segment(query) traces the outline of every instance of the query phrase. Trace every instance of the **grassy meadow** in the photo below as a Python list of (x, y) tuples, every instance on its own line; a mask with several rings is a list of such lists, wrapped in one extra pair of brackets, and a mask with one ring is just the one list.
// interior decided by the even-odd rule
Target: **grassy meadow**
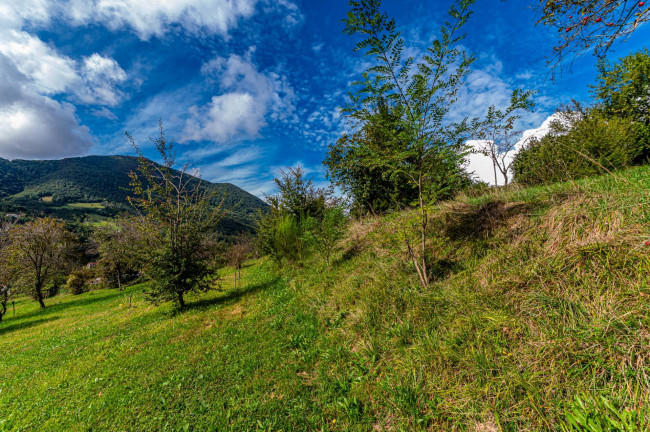
[(0, 325), (0, 430), (77, 431), (521, 431), (546, 430), (583, 431), (648, 430), (650, 424), (650, 266), (650, 168), (641, 167), (605, 176), (539, 188), (496, 190), (480, 196), (465, 196), (435, 207), (430, 248), (434, 251), (434, 284), (422, 289), (394, 234), (409, 221), (408, 212), (353, 223), (330, 268), (317, 256), (300, 267), (280, 271), (267, 258), (247, 263), (239, 289), (233, 289), (233, 270), (224, 270), (220, 290), (190, 298), (188, 311), (174, 312), (169, 306), (155, 307), (145, 301), (141, 286), (48, 298), (43, 312), (33, 300), (21, 299)]

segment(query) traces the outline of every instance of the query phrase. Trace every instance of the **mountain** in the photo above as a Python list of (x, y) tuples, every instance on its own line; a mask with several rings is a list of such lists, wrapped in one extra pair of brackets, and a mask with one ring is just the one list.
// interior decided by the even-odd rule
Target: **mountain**
[[(128, 201), (130, 179), (128, 173), (138, 169), (138, 159), (130, 156), (90, 156), (86, 157), (38, 161), (18, 160), (10, 161), (0, 158), (0, 213), (24, 213), (29, 216), (40, 215), (49, 215), (68, 220), (85, 221), (101, 220), (132, 209)], [(223, 205), (228, 214), (221, 223), (221, 228), (228, 233), (253, 230), (255, 216), (259, 210), (263, 210), (268, 206), (263, 201), (247, 192), (229, 183), (216, 183), (204, 182), (210, 187), (216, 189), (218, 197), (223, 197)]]

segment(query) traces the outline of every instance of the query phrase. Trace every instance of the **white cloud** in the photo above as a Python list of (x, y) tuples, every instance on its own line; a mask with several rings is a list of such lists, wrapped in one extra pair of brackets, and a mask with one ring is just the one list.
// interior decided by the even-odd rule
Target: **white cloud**
[(117, 89), (117, 85), (125, 81), (127, 77), (125, 72), (114, 59), (101, 56), (95, 53), (84, 59), (81, 69), (81, 75), (85, 85), (79, 86), (75, 93), (81, 102), (88, 104), (93, 104), (111, 106), (115, 106), (121, 101), (124, 96), (122, 92)]
[(37, 93), (30, 87), (31, 81), (4, 55), (0, 53), (0, 74), (3, 78), (0, 82), (0, 157), (9, 158), (52, 158), (84, 154), (94, 144), (87, 127), (79, 125), (74, 107), (67, 103), (60, 103)]
[(221, 94), (213, 96), (210, 102), (202, 107), (195, 106), (190, 110), (191, 116), (186, 125), (183, 140), (196, 141), (205, 140), (223, 143), (239, 140), (258, 138), (262, 129), (267, 123), (267, 117), (273, 121), (290, 119), (294, 114), (293, 100), (295, 96), (293, 90), (284, 77), (274, 73), (264, 74), (251, 62), (250, 53), (245, 57), (233, 55), (227, 58), (219, 57), (205, 64), (202, 68), (203, 73), (218, 83)]
[[(466, 143), (474, 152), (467, 157), (468, 164), (465, 168), (467, 172), (474, 174), (477, 179), (490, 185), (495, 185), (494, 165), (491, 158), (481, 153), (475, 153), (481, 146), (483, 142), (479, 140), (471, 140)], [(558, 114), (553, 114), (546, 119), (538, 128), (529, 129), (524, 131), (521, 138), (515, 145), (513, 150), (507, 153), (504, 162), (508, 165), (512, 162), (519, 151), (533, 138), (540, 139), (547, 135), (551, 132), (551, 124), (561, 119)], [(496, 184), (504, 184), (503, 176), (497, 168)], [(513, 179), (511, 170), (508, 176), (509, 181)]]
[(54, 94), (63, 92), (79, 80), (74, 61), (67, 57), (58, 55), (53, 48), (49, 46), (36, 37), (22, 31), (9, 30), (0, 32), (0, 52), (12, 61), (20, 72), (31, 79), (37, 91), (46, 94)]
[(231, 29), (235, 28), (240, 19), (249, 17), (254, 13), (257, 0), (174, 0), (154, 1), (132, 0), (71, 0), (68, 5), (67, 15), (75, 24), (86, 24), (97, 21), (113, 31), (124, 27), (130, 29), (142, 39), (146, 40), (154, 36), (160, 37), (172, 29), (175, 25), (179, 25), (188, 32), (192, 34), (218, 34), (225, 37)]
[(115, 114), (105, 107), (101, 107), (100, 109), (95, 109), (91, 110), (91, 114), (94, 116), (108, 119), (109, 120), (114, 121), (118, 119), (118, 118)]

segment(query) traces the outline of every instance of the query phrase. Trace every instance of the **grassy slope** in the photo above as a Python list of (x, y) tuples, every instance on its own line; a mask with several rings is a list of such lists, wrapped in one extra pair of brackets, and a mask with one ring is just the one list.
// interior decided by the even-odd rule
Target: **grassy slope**
[[(393, 234), (406, 223), (407, 214), (355, 223), (331, 271), (317, 259), (278, 279), (265, 260), (245, 269), (244, 289), (201, 296), (189, 311), (179, 314), (144, 304), (140, 287), (52, 299), (50, 308), (42, 312), (25, 299), (17, 304), (17, 315), (0, 324), (0, 429), (45, 430), (470, 430), (558, 430), (569, 425), (567, 412), (593, 416), (596, 422), (621, 414), (638, 424), (650, 420), (648, 376), (650, 369), (650, 249), (642, 244), (650, 239), (649, 210), (650, 170), (646, 167), (585, 181), (456, 200), (436, 208), (432, 244), (436, 282), (427, 290), (420, 289), (412, 269), (404, 263)], [(128, 308), (128, 295), (134, 293), (134, 308)]]

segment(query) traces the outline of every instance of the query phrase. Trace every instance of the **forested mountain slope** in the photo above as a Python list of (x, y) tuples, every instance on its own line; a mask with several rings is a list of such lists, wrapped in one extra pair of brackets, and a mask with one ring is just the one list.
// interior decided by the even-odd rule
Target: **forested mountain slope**
[[(82, 219), (90, 217), (106, 217), (131, 209), (127, 199), (129, 192), (129, 172), (138, 170), (138, 158), (127, 156), (88, 156), (88, 157), (38, 161), (18, 160), (10, 161), (0, 158), (0, 211), (9, 212), (21, 212), (30, 215), (48, 214), (65, 219)], [(251, 226), (253, 218), (258, 210), (266, 208), (266, 204), (260, 199), (229, 183), (220, 183), (216, 184), (205, 182), (217, 190), (218, 198), (223, 197), (223, 206), (230, 212), (222, 224), (230, 230), (240, 230)]]

